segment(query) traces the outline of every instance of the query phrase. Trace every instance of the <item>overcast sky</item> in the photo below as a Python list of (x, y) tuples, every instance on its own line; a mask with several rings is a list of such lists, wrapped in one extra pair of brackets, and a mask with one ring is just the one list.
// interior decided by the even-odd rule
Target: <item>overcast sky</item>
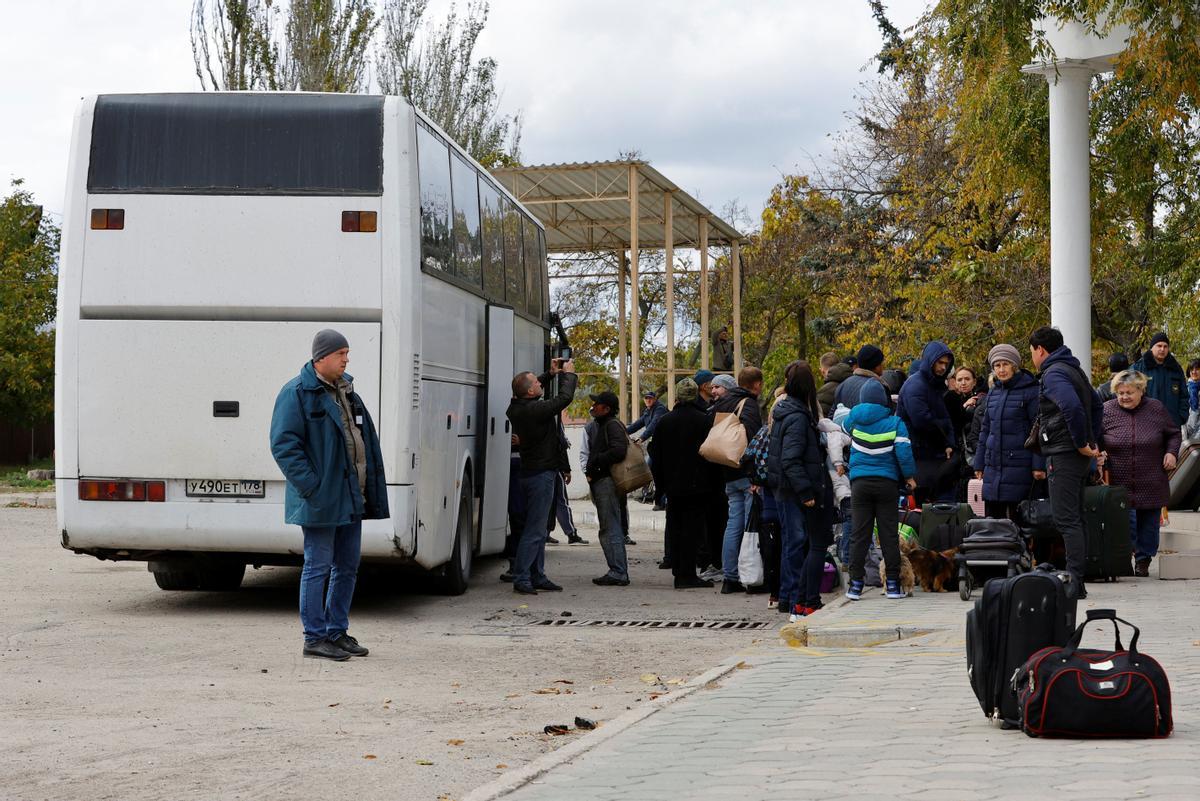
[[(655, 167), (716, 211), (735, 198), (756, 216), (781, 173), (807, 170), (810, 158), (827, 150), (827, 135), (844, 127), (856, 85), (875, 76), (870, 60), (881, 42), (866, 0), (492, 0), (491, 16), (478, 50), (498, 59), (504, 109), (524, 111), (522, 157), (525, 164), (612, 159), (622, 150), (638, 149)], [(61, 212), (72, 115), (80, 97), (95, 93), (199, 90), (187, 31), (192, 0), (114, 0), (79, 2), (44, 0), (38, 3), (4, 2), (0, 20), (0, 181), (23, 178), (37, 200), (53, 212)], [(925, 7), (925, 0), (888, 0), (889, 13), (899, 28), (912, 24)], [(448, 0), (433, 0), (433, 13), (443, 12)]]

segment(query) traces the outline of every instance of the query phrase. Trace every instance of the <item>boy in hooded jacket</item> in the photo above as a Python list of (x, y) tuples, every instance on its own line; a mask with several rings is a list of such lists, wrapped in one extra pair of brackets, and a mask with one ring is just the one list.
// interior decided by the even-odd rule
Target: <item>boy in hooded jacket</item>
[(846, 598), (859, 601), (865, 585), (865, 562), (873, 530), (877, 528), (886, 566), (886, 597), (893, 600), (905, 597), (899, 581), (901, 559), (898, 535), (898, 500), (902, 483), (911, 491), (915, 486), (916, 465), (907, 429), (903, 421), (889, 410), (887, 392), (880, 383), (871, 383), (863, 386), (858, 404), (850, 411), (840, 406), (833, 418), (851, 438), (850, 471), (852, 527), (849, 569), (850, 579)]

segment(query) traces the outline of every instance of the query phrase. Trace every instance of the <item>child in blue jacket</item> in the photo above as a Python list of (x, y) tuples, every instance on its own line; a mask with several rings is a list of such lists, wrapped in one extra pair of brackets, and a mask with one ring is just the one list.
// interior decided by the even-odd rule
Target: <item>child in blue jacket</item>
[(906, 425), (889, 408), (887, 390), (881, 382), (873, 381), (863, 386), (858, 403), (851, 411), (839, 406), (833, 418), (851, 438), (850, 472), (852, 525), (849, 571), (850, 580), (846, 595), (851, 600), (859, 600), (864, 589), (865, 561), (873, 530), (877, 528), (886, 566), (885, 592), (888, 599), (904, 598), (899, 581), (901, 559), (898, 536), (898, 501), (902, 482), (911, 491), (915, 486), (916, 467)]

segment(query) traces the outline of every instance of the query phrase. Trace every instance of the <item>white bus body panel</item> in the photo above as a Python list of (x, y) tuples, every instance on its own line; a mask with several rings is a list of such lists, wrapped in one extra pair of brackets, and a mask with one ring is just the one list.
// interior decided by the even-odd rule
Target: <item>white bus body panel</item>
[[(364, 323), (250, 322), (215, 322), (156, 320), (80, 320), (78, 379), (87, 390), (78, 400), (78, 446), (80, 477), (193, 478), (283, 480), (271, 454), (268, 435), (274, 402), (280, 387), (300, 372), (315, 331), (326, 326), (340, 330), (351, 344), (349, 373), (372, 415), (379, 405), (380, 367), (380, 325)], [(214, 417), (214, 401), (238, 401), (239, 417)], [(136, 354), (135, 368), (130, 370), (129, 354)]]
[(516, 371), (513, 359), (514, 314), (511, 309), (490, 305), (487, 310), (487, 387), (486, 392), (487, 414), (481, 422), (485, 444), (483, 470), (484, 500), (481, 515), (481, 548), (490, 551), (502, 550), (508, 527), (508, 503), (511, 457), (511, 428), (505, 412), (511, 401), (511, 380)]

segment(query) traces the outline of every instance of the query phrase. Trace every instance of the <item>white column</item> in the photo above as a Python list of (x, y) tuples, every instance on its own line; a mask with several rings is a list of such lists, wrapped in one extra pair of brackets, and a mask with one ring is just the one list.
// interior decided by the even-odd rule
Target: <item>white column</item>
[(709, 369), (711, 364), (709, 334), (709, 285), (708, 262), (708, 216), (699, 216), (700, 255), (700, 311), (701, 333), (700, 351), (701, 355), (700, 364), (701, 369)]
[(673, 238), (673, 193), (667, 190), (664, 194), (664, 246), (666, 309), (666, 386), (667, 408), (673, 410), (675, 399), (675, 342), (674, 319), (674, 302), (675, 298), (673, 264), (674, 253)]
[[(639, 285), (639, 232), (638, 227), (640, 212), (638, 185), (638, 166), (631, 164), (629, 168), (629, 193), (631, 210), (630, 225), (630, 331), (631, 335), (630, 368), (631, 400), (627, 408), (630, 416), (641, 401), (640, 378), (640, 349), (641, 331)], [(622, 398), (622, 405), (627, 402)]]
[(735, 239), (731, 244), (731, 273), (732, 295), (732, 317), (734, 357), (734, 364), (733, 371), (735, 376), (743, 366), (742, 353), (741, 308), (741, 280), (740, 243)]
[(1090, 376), (1092, 359), (1091, 302), (1090, 160), (1089, 98), (1092, 69), (1084, 65), (1059, 63), (1057, 72), (1045, 73), (1049, 84), (1050, 214), (1051, 267), (1050, 272), (1051, 324), (1060, 329), (1068, 346)]

